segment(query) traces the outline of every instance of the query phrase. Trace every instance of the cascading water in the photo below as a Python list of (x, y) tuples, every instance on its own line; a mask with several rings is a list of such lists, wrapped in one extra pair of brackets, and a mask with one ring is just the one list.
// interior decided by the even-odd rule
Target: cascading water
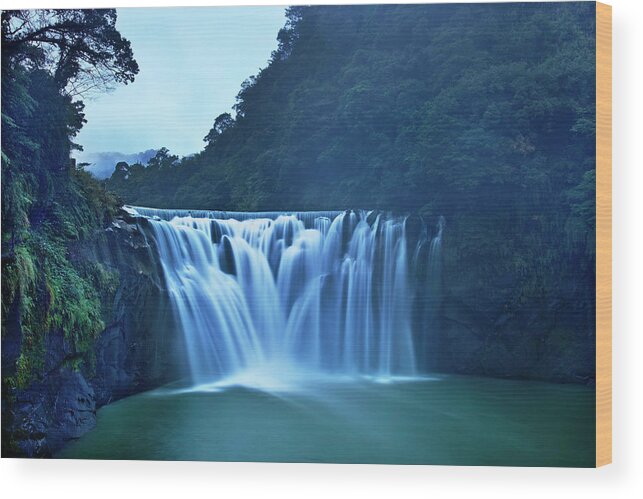
[[(252, 372), (255, 378), (274, 379), (300, 375), (304, 372), (371, 376), (381, 379), (416, 375), (416, 353), (411, 321), (415, 281), (411, 276), (405, 229), (405, 218), (367, 212), (234, 213), (213, 211), (159, 210), (132, 206), (131, 211), (148, 219), (147, 234), (155, 239), (170, 298), (178, 323), (183, 332), (193, 383), (199, 385)], [(431, 244), (431, 259), (438, 255), (443, 225)]]

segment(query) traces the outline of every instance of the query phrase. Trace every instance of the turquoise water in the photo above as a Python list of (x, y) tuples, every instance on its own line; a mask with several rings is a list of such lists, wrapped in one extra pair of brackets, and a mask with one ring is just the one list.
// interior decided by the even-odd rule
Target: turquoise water
[(595, 455), (594, 389), (584, 386), (460, 376), (441, 376), (422, 380), (381, 383), (363, 380), (322, 382), (297, 389), (269, 392), (234, 386), (214, 391), (190, 391), (171, 386), (130, 397), (106, 406), (99, 411), (96, 428), (64, 449), (57, 457), (65, 458), (307, 462), (543, 466), (593, 466)]

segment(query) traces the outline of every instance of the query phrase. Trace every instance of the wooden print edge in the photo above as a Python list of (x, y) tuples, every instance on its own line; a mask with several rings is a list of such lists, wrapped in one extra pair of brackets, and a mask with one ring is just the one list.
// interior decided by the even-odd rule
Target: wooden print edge
[(612, 225), (612, 37), (612, 6), (596, 2), (596, 467), (612, 463)]

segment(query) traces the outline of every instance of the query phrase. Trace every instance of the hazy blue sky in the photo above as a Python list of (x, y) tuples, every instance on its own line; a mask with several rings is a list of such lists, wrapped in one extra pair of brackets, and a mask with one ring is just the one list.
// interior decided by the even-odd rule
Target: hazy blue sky
[(118, 86), (113, 92), (85, 100), (85, 112), (88, 122), (75, 140), (84, 146), (86, 153), (105, 151), (132, 153), (163, 146), (180, 155), (197, 152), (203, 148), (202, 138), (207, 134), (216, 116), (223, 112), (229, 111), (244, 79), (266, 66), (271, 53), (277, 46), (276, 35), (285, 22), (285, 7), (215, 7), (211, 8), (118, 8), (117, 28), (130, 41), (140, 70), (133, 84)]

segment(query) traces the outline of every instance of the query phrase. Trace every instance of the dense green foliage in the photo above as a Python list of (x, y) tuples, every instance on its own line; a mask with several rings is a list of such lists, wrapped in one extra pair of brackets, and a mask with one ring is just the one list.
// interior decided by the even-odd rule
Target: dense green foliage
[(131, 83), (138, 72), (138, 66), (133, 57), (130, 42), (122, 37), (115, 27), (117, 17), (115, 9), (39, 9), (35, 10), (24, 10), (2, 11), (2, 45), (3, 57), (24, 67), (45, 69), (59, 86), (72, 95), (81, 95), (91, 91), (109, 89), (113, 83)]
[(513, 349), (515, 331), (541, 328), (526, 351), (540, 351), (543, 345), (570, 353), (593, 332), (595, 199), (595, 36), (594, 3), (583, 3), (296, 7), (288, 9), (287, 24), (278, 36), (279, 47), (266, 68), (243, 83), (235, 108), (236, 117), (225, 114), (217, 118), (201, 152), (180, 162), (165, 151), (149, 166), (120, 164), (108, 184), (128, 203), (159, 207), (249, 210), (379, 208), (419, 214), (431, 223), (442, 214), (448, 221), (446, 263), (451, 294), (475, 312), (480, 327), (492, 332), (492, 343), (505, 341)]
[(581, 185), (584, 173), (591, 170), (594, 144), (593, 10), (590, 4), (518, 5), (506, 6), (447, 5), (290, 8), (287, 27), (279, 34), (280, 45), (268, 67), (244, 83), (236, 104), (237, 120), (224, 113), (207, 136), (205, 150), (174, 168), (146, 171), (137, 167), (127, 179), (118, 175), (110, 185), (129, 202), (158, 206), (249, 209), (375, 207), (414, 211), (447, 213), (455, 202), (479, 207), (481, 201), (497, 204), (537, 202), (553, 190), (562, 191)]
[[(2, 16), (2, 322), (4, 383), (11, 387), (25, 387), (42, 368), (46, 352), (46, 335), (63, 334), (72, 351), (79, 355), (90, 351), (94, 340), (103, 327), (103, 313), (118, 284), (118, 276), (85, 257), (83, 249), (98, 236), (119, 207), (119, 200), (88, 174), (71, 162), (72, 140), (84, 123), (83, 103), (72, 98), (72, 89), (78, 90), (79, 82), (96, 77), (107, 84), (110, 72), (102, 65), (113, 66), (112, 82), (131, 81), (136, 70), (127, 41), (115, 36), (115, 11), (4, 11)], [(9, 334), (20, 347), (16, 359), (9, 358), (13, 347), (3, 341)], [(52, 67), (53, 55), (59, 56)], [(92, 30), (94, 38), (87, 38)]]

